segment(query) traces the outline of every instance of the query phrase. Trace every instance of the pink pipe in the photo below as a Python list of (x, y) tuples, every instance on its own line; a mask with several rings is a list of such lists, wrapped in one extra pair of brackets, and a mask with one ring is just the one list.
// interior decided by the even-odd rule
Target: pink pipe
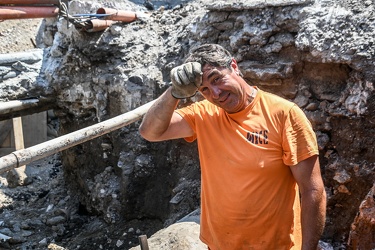
[(22, 5), (59, 5), (59, 0), (1, 0), (0, 3), (1, 4), (5, 4)]
[(109, 20), (104, 20), (94, 19), (89, 21), (88, 22), (90, 26), (90, 27), (81, 29), (87, 32), (95, 32), (104, 30), (110, 26), (117, 21)]
[(60, 9), (53, 6), (49, 7), (26, 7), (0, 6), (0, 20), (15, 19), (19, 19), (38, 18), (42, 18), (57, 17)]
[(136, 13), (131, 11), (119, 10), (108, 8), (99, 8), (96, 13), (97, 14), (110, 14), (110, 16), (105, 17), (105, 19), (110, 20), (126, 22), (131, 22), (136, 20), (137, 18)]

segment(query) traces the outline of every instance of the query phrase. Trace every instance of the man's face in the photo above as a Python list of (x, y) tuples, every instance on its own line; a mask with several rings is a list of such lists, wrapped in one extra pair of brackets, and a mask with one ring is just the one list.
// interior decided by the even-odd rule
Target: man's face
[(203, 78), (202, 85), (198, 89), (205, 98), (212, 103), (222, 108), (229, 113), (234, 113), (238, 112), (242, 110), (249, 104), (248, 99), (249, 85), (238, 74), (238, 70), (237, 63), (233, 60), (231, 65), (231, 69), (223, 67), (216, 67), (208, 64), (204, 65), (202, 69), (203, 73)]

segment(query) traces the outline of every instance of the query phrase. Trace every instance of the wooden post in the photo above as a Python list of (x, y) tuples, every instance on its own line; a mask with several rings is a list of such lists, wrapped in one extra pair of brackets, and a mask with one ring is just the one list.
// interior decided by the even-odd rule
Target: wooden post
[(147, 236), (145, 235), (141, 235), (138, 237), (141, 249), (142, 250), (149, 250), (149, 248), (147, 240)]
[(11, 119), (13, 120), (13, 127), (15, 143), (15, 149), (17, 150), (24, 149), (23, 129), (22, 126), (22, 118), (20, 117), (19, 117)]
[[(26, 170), (26, 165), (22, 165), (18, 167), (11, 170), (7, 175), (8, 186), (11, 187), (15, 187), (21, 185), (21, 186), (26, 184), (26, 182), (27, 176), (25, 172)], [(22, 123), (22, 117), (12, 118), (13, 124), (13, 130), (15, 143), (15, 147), (16, 151), (19, 150), (24, 149), (24, 141)]]

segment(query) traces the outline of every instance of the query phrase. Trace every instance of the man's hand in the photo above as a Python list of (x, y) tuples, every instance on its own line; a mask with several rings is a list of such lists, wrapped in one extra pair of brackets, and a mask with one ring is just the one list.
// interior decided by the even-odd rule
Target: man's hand
[(202, 84), (202, 75), (201, 64), (197, 62), (189, 62), (176, 67), (171, 70), (172, 92), (171, 91), (172, 96), (178, 99), (188, 98), (195, 95), (199, 86)]

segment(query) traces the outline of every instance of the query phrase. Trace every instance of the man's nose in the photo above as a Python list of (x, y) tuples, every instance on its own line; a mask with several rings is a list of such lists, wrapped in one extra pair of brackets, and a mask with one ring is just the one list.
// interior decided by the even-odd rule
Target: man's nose
[(219, 88), (216, 86), (212, 86), (211, 90), (212, 98), (214, 99), (218, 99), (220, 96), (221, 91), (220, 88)]

